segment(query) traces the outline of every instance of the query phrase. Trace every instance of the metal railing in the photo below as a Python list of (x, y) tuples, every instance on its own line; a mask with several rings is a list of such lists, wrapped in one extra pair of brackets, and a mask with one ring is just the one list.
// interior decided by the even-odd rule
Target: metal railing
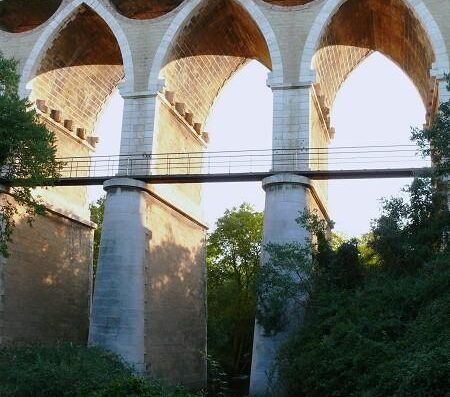
[(424, 159), (418, 156), (416, 147), (412, 145), (399, 145), (395, 146), (381, 146), (345, 147), (329, 149), (315, 148), (309, 148), (235, 151), (176, 153), (118, 155), (114, 156), (70, 157), (57, 159), (62, 164), (61, 173), (62, 178), (98, 177), (160, 175), (201, 175), (247, 173), (260, 173), (274, 171), (333, 170), (390, 169), (428, 167), (430, 163), (428, 159)]

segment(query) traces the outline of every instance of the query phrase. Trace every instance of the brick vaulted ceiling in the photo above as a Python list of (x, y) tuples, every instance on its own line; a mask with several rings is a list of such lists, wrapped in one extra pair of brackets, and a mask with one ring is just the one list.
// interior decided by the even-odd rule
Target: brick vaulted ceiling
[(224, 85), (235, 72), (250, 59), (256, 59), (270, 69), (271, 63), (268, 47), (262, 34), (255, 23), (247, 12), (233, 0), (217, 0), (205, 3), (184, 27), (173, 44), (163, 69), (162, 74), (166, 81), (166, 89), (175, 92), (176, 101), (185, 103), (188, 110), (193, 113), (195, 121), (204, 124), (207, 118), (213, 102)]
[(434, 60), (432, 46), (426, 33), (418, 20), (403, 0), (348, 0), (340, 8), (332, 18), (326, 30), (322, 36), (320, 44), (313, 61), (317, 74), (317, 79), (327, 107), (331, 108), (338, 90), (350, 72), (362, 61), (374, 51), (378, 51), (396, 63), (409, 77), (415, 85), (426, 105), (430, 98), (430, 69)]
[(17, 33), (28, 31), (40, 25), (49, 19), (55, 12), (61, 4), (62, 0), (2, 0), (0, 3), (0, 29), (10, 32)]
[(119, 13), (129, 18), (142, 20), (145, 19), (150, 19), (159, 17), (171, 11), (180, 5), (184, 0), (110, 0)]
[(46, 105), (51, 109), (61, 110), (63, 119), (71, 119), (76, 127), (84, 128), (91, 132), (95, 127), (98, 115), (112, 92), (124, 75), (121, 52), (117, 42), (109, 27), (92, 9), (83, 4), (56, 36), (44, 55), (32, 84), (31, 100), (41, 99), (46, 101)]

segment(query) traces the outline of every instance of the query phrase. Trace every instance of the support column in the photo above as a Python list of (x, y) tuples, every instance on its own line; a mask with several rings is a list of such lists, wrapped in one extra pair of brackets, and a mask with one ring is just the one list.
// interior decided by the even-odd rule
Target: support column
[[(278, 174), (265, 179), (262, 182), (266, 195), (264, 218), (264, 232), (263, 243), (266, 244), (270, 242), (275, 243), (302, 242), (308, 236), (308, 232), (297, 224), (295, 220), (299, 215), (299, 213), (310, 207), (309, 179), (301, 176), (290, 174)], [(296, 327), (302, 320), (303, 313), (293, 313), (288, 317), (292, 319), (287, 330), (270, 337), (264, 336), (264, 330), (256, 321), (255, 325), (251, 374), (250, 383), (250, 397), (270, 392), (271, 381), (277, 376), (273, 372), (273, 366), (278, 348), (288, 337), (291, 329)], [(267, 260), (263, 254), (262, 267)]]
[(123, 118), (122, 125), (120, 154), (122, 155), (147, 153), (148, 154), (152, 153), (155, 119), (156, 100), (157, 92), (126, 92), (121, 89), (121, 95), (124, 100)]
[(106, 181), (104, 187), (107, 192), (103, 228), (90, 324), (89, 343), (101, 346), (119, 355), (139, 372), (173, 385), (182, 384), (190, 388), (203, 389), (206, 385), (206, 287), (205, 242), (206, 227), (191, 214), (184, 211), (158, 194), (153, 187), (142, 182), (124, 177)]
[(146, 232), (144, 225), (145, 219), (145, 203), (142, 191), (145, 183), (125, 178), (120, 178), (105, 182), (104, 188), (107, 192), (105, 207), (104, 220), (92, 308), (89, 335), (89, 345), (99, 345), (117, 354), (139, 372), (145, 372), (144, 358), (144, 273), (145, 251), (148, 244)]
[(273, 166), (274, 171), (285, 171), (304, 170), (309, 168), (309, 155), (307, 150), (310, 145), (310, 124), (309, 120), (310, 104), (310, 93), (311, 83), (306, 83), (299, 85), (272, 85), (274, 105), (273, 106), (273, 131), (272, 146), (274, 151)]

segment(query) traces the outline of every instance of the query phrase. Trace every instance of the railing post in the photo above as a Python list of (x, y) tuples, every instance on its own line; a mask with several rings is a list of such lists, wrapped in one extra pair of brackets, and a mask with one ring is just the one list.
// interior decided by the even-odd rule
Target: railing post
[(70, 165), (69, 177), (73, 177), (72, 176), (73, 162), (74, 160), (72, 156), (71, 160)]

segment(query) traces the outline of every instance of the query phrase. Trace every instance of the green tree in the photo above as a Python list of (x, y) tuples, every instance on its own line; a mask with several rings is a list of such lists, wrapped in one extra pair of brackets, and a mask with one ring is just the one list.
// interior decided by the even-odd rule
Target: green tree
[[(450, 171), (450, 101), (447, 101), (440, 104), (438, 110), (434, 116), (431, 125), (425, 129), (413, 128), (411, 139), (420, 147), (421, 151), (424, 156), (430, 156), (433, 163), (433, 172), (434, 176), (448, 176)], [(450, 75), (447, 75), (447, 90), (450, 91)]]
[[(383, 202), (382, 215), (372, 223), (372, 235), (369, 245), (380, 257), (385, 266), (392, 265), (397, 270), (405, 270), (420, 266), (429, 261), (439, 252), (447, 253), (450, 248), (448, 241), (450, 230), (450, 214), (448, 206), (448, 178), (450, 174), (450, 100), (441, 104), (433, 119), (431, 126), (423, 129), (413, 129), (411, 139), (417, 143), (423, 157), (431, 156), (432, 164), (431, 171), (415, 179), (405, 190), (409, 195), (409, 202), (399, 198), (392, 198)], [(450, 91), (450, 81), (448, 77), (449, 83), (447, 87)]]
[(57, 178), (59, 174), (59, 164), (55, 161), (56, 149), (56, 143), (54, 134), (46, 129), (44, 125), (39, 123), (36, 112), (30, 109), (30, 104), (27, 100), (19, 98), (18, 91), (19, 77), (16, 72), (17, 63), (13, 60), (4, 58), (0, 52), (0, 159), (1, 179), (4, 185), (10, 186), (10, 182), (17, 180), (27, 181), (21, 186), (15, 185), (9, 188), (8, 194), (3, 194), (0, 206), (2, 225), (0, 229), (0, 254), (8, 257), (8, 247), (15, 224), (15, 217), (18, 213), (18, 206), (23, 206), (26, 211), (26, 220), (31, 223), (35, 214), (44, 214), (45, 208), (39, 199), (33, 196), (32, 188), (43, 184), (44, 180)]
[(90, 210), (90, 220), (97, 224), (97, 228), (94, 233), (94, 241), (93, 264), (93, 269), (94, 281), (95, 277), (97, 268), (99, 253), (101, 238), (104, 215), (106, 196), (102, 196), (95, 202), (90, 204), (89, 208)]
[(227, 372), (234, 375), (249, 372), (250, 367), (253, 333), (256, 305), (256, 293), (255, 278), (260, 259), (263, 224), (263, 214), (254, 210), (250, 205), (244, 203), (240, 207), (225, 211), (224, 215), (216, 221), (216, 229), (208, 236), (207, 253), (208, 288), (208, 334), (209, 350), (212, 356), (217, 359)]

